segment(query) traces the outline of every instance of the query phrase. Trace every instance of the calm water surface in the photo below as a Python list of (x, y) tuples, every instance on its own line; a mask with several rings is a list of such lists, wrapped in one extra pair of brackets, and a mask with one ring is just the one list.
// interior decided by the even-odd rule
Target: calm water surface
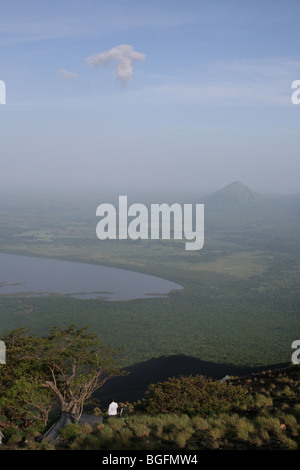
[(154, 276), (121, 269), (89, 264), (8, 254), (0, 253), (0, 295), (10, 294), (31, 296), (57, 294), (69, 295), (81, 299), (89, 299), (102, 298), (106, 300), (125, 300), (152, 297), (157, 297), (168, 294), (172, 290), (183, 289), (180, 285)]

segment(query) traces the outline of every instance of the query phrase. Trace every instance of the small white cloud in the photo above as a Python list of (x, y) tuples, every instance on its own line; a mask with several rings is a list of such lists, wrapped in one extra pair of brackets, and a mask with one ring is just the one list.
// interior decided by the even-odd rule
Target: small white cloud
[(87, 63), (91, 66), (95, 68), (95, 67), (104, 66), (108, 65), (111, 61), (115, 61), (116, 65), (115, 70), (116, 74), (116, 78), (124, 85), (132, 78), (133, 70), (133, 66), (134, 62), (143, 62), (147, 55), (134, 51), (132, 46), (125, 44), (114, 47), (106, 52), (94, 54), (86, 59)]
[(77, 80), (78, 78), (78, 74), (73, 72), (68, 71), (64, 69), (60, 70), (59, 71), (60, 75), (62, 76), (64, 80)]

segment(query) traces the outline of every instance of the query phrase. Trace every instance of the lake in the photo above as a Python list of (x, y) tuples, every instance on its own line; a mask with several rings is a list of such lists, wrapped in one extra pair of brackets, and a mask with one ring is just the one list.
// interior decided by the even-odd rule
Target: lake
[(173, 290), (183, 289), (180, 285), (154, 276), (122, 269), (90, 264), (33, 257), (0, 253), (0, 295), (35, 296), (42, 296), (54, 294), (66, 295), (80, 299), (95, 299), (99, 298), (111, 301), (126, 300), (164, 296)]

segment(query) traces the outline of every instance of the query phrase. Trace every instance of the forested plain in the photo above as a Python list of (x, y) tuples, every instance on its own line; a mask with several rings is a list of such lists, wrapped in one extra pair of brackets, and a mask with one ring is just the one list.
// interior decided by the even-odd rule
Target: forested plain
[(205, 242), (202, 250), (186, 252), (182, 240), (99, 240), (96, 236), (96, 206), (102, 202), (116, 202), (100, 196), (46, 195), (39, 197), (35, 195), (1, 197), (0, 207), (0, 252), (11, 253), (112, 266), (155, 275), (180, 284), (184, 290), (175, 291), (164, 297), (111, 302), (99, 299), (82, 300), (60, 295), (40, 297), (23, 297), (0, 295), (0, 336), (7, 330), (27, 326), (34, 333), (43, 336), (51, 327), (70, 324), (87, 325), (100, 336), (103, 342), (116, 348), (122, 348), (121, 365), (130, 365), (154, 357), (183, 354), (209, 361), (240, 365), (264, 365), (289, 361), (292, 353), (291, 343), (300, 337), (299, 304), (300, 247), (299, 232), (300, 197), (296, 196), (276, 197), (259, 197), (239, 183), (210, 198), (177, 200), (175, 196), (159, 202), (203, 202), (205, 206)]

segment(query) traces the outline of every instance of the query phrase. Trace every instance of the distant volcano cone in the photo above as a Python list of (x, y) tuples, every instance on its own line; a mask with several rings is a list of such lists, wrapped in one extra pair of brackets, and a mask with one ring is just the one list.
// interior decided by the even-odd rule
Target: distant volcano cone
[(233, 182), (227, 186), (215, 192), (204, 197), (202, 201), (208, 209), (215, 211), (227, 212), (229, 210), (240, 210), (252, 208), (256, 208), (260, 205), (265, 202), (265, 197), (257, 193), (245, 185), (239, 182)]

